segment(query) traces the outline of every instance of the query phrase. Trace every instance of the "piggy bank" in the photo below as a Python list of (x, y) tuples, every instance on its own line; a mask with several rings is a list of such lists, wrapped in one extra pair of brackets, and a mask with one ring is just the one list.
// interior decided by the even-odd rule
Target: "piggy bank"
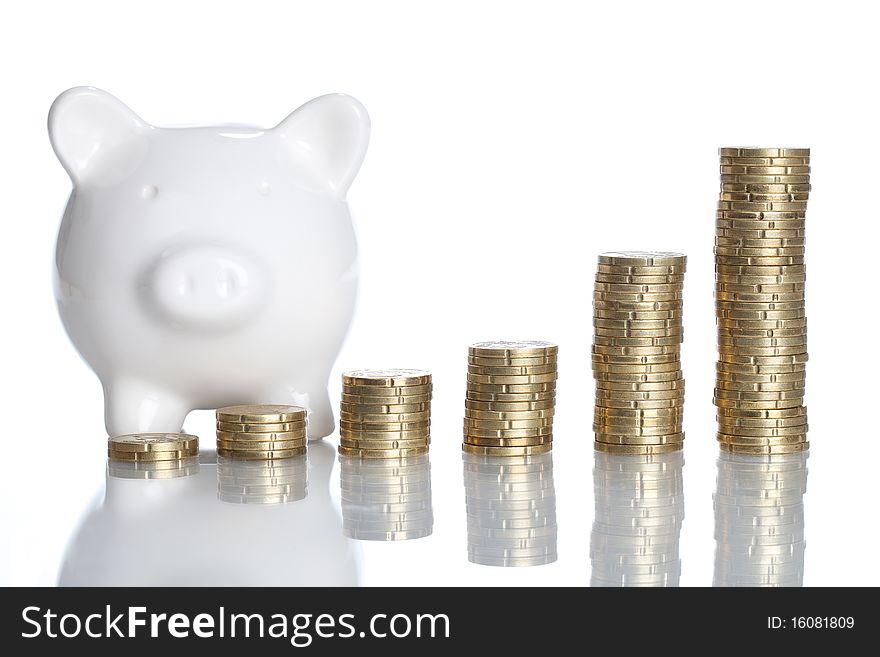
[(346, 95), (326, 95), (307, 102), (272, 129), (237, 125), (167, 128), (151, 126), (113, 96), (92, 87), (80, 87), (61, 93), (49, 112), (49, 133), (53, 148), (74, 184), (61, 224), (55, 259), (55, 292), (60, 315), (71, 341), (102, 382), (105, 398), (105, 421), (108, 434), (179, 431), (189, 411), (241, 403), (291, 403), (308, 407), (310, 440), (332, 434), (334, 422), (326, 385), (352, 316), (357, 288), (357, 246), (345, 195), (365, 156), (371, 124), (362, 104)]

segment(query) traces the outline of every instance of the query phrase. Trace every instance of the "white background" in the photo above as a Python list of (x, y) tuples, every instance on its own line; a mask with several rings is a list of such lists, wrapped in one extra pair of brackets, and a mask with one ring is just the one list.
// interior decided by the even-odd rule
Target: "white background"
[[(807, 505), (806, 585), (880, 584), (872, 560), (880, 535), (875, 517), (876, 463), (877, 204), (874, 200), (880, 139), (877, 121), (878, 17), (871, 3), (747, 2), (730, 3), (434, 2), (165, 2), (91, 2), (7, 3), (0, 12), (2, 246), (3, 321), (0, 325), (3, 448), (0, 584), (53, 584), (67, 537), (102, 479), (104, 439), (100, 385), (69, 344), (57, 317), (51, 290), (51, 261), (57, 227), (71, 184), (49, 147), (44, 121), (53, 97), (70, 86), (89, 84), (109, 90), (154, 125), (231, 122), (273, 125), (306, 99), (337, 90), (364, 102), (374, 122), (370, 151), (349, 195), (360, 241), (362, 281), (358, 312), (335, 371), (368, 366), (424, 367), (435, 373), (433, 464), (435, 536), (403, 545), (369, 544), (364, 547), (366, 584), (586, 584), (589, 580), (589, 529), (593, 511), (589, 347), (591, 336), (591, 282), (597, 252), (620, 249), (678, 250), (688, 253), (684, 361), (688, 390), (682, 585), (710, 585), (714, 552), (712, 498), (716, 469), (712, 394), (714, 359), (712, 235), (719, 146), (810, 146), (814, 182), (808, 215), (809, 404), (812, 448)], [(467, 565), (459, 441), (467, 345), (476, 339), (543, 338), (560, 343), (560, 380), (554, 456), (560, 539), (558, 564), (533, 569), (493, 569)], [(211, 414), (191, 415), (186, 428), (211, 437)]]

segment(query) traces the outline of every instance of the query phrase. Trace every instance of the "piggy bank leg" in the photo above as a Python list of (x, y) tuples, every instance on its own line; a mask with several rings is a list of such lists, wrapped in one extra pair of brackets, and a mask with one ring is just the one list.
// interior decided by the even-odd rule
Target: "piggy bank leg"
[(307, 433), (310, 441), (318, 440), (333, 433), (335, 429), (332, 407), (327, 390), (326, 383), (327, 377), (317, 377), (318, 384), (311, 381), (305, 384), (279, 386), (265, 392), (260, 399), (254, 400), (254, 403), (291, 404), (307, 408), (309, 412)]
[(105, 404), (105, 424), (110, 436), (146, 432), (178, 432), (182, 430), (183, 423), (190, 409), (188, 404), (174, 395), (147, 383), (116, 380), (104, 384)]

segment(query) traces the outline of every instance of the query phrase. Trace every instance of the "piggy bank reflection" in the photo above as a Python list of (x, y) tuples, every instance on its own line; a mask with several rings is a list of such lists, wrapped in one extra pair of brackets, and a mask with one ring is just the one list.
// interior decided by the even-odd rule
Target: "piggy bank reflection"
[(55, 292), (61, 319), (75, 347), (100, 378), (105, 394), (105, 422), (109, 434), (179, 431), (189, 410), (241, 403), (293, 403), (310, 409), (309, 438), (328, 436), (335, 429), (326, 383), (353, 314), (357, 282), (357, 247), (345, 195), (363, 160), (369, 137), (369, 119), (361, 103), (345, 95), (328, 95), (309, 101), (272, 129), (235, 125), (164, 128), (149, 125), (112, 95), (86, 86), (62, 93), (50, 109), (49, 130), (52, 146), (74, 184), (60, 228), (55, 259)]
[(329, 477), (336, 456), (332, 446), (321, 441), (310, 444), (308, 456), (273, 462), (249, 461), (221, 461), (203, 453), (201, 463), (185, 464), (175, 471), (142, 472), (127, 464), (109, 463), (104, 498), (83, 519), (67, 547), (59, 577), (60, 586), (352, 586), (360, 582), (360, 547), (343, 536), (341, 518), (329, 495)]

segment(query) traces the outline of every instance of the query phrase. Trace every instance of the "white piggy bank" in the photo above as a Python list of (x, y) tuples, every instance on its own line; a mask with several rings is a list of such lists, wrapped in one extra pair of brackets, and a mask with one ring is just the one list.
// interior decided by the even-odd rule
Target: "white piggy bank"
[(369, 119), (363, 106), (350, 96), (328, 95), (309, 101), (271, 130), (238, 125), (168, 128), (150, 126), (114, 97), (96, 88), (81, 87), (62, 93), (49, 113), (49, 133), (54, 150), (74, 183), (60, 229), (55, 260), (55, 291), (61, 318), (73, 343), (104, 384), (106, 430), (112, 435), (147, 431), (178, 432), (189, 410), (243, 403), (293, 403), (309, 408), (309, 439), (330, 435), (335, 427), (326, 382), (352, 317), (357, 287), (357, 249), (345, 195), (363, 160), (369, 137)]

